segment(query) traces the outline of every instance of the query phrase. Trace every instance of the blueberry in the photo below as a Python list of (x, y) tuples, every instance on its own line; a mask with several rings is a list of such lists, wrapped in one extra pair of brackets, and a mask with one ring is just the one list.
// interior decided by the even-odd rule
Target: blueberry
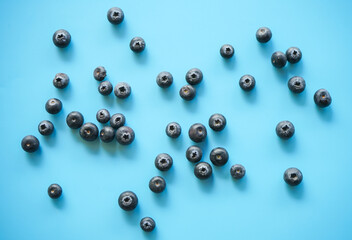
[(302, 53), (300, 49), (296, 47), (291, 47), (286, 51), (286, 55), (288, 62), (290, 62), (292, 64), (296, 63), (300, 61), (302, 57)]
[(120, 24), (124, 19), (124, 15), (123, 10), (117, 7), (113, 7), (109, 9), (107, 13), (107, 18), (109, 22), (115, 25)]
[(331, 104), (332, 100), (332, 99), (328, 91), (324, 89), (320, 89), (316, 91), (314, 95), (314, 101), (316, 105), (322, 108), (328, 107)]
[(121, 193), (118, 199), (118, 203), (121, 208), (126, 211), (130, 211), (135, 209), (137, 206), (138, 202), (138, 198), (136, 194), (134, 192), (130, 191), (126, 191), (122, 193)]
[(54, 130), (54, 126), (52, 122), (47, 120), (43, 120), (45, 121), (41, 121), (38, 126), (38, 130), (40, 134), (45, 136), (50, 135), (52, 134)]
[(180, 136), (181, 132), (181, 126), (176, 122), (173, 122), (169, 123), (166, 127), (165, 131), (167, 135), (168, 136), (172, 138), (178, 138)]
[(180, 89), (179, 94), (184, 100), (189, 101), (193, 99), (194, 99), (194, 98), (196, 94), (196, 90), (193, 86), (189, 85), (186, 85), (184, 86)]
[(283, 139), (287, 139), (291, 138), (294, 134), (295, 132), (295, 128), (293, 124), (289, 121), (282, 121), (278, 123), (276, 127), (276, 132), (277, 136), (278, 136)]
[(125, 82), (121, 82), (119, 83), (115, 86), (114, 91), (115, 96), (121, 99), (124, 99), (128, 97), (129, 95), (130, 97), (131, 92), (131, 88), (129, 84)]
[(109, 95), (109, 93), (110, 95), (113, 89), (112, 84), (108, 81), (104, 81), (100, 83), (98, 87), (98, 89), (99, 93), (105, 96)]
[(232, 45), (228, 44), (224, 44), (220, 49), (220, 53), (222, 57), (227, 59), (231, 58), (234, 54), (234, 49)]
[(201, 148), (198, 147), (198, 146), (192, 145), (194, 146), (190, 146), (186, 151), (186, 157), (190, 162), (195, 163), (200, 161), (202, 157), (203, 154)]
[(285, 54), (280, 51), (276, 51), (278, 52), (274, 52), (271, 57), (271, 61), (273, 66), (277, 68), (281, 68), (285, 66), (287, 62), (287, 58)]
[(53, 84), (56, 88), (63, 89), (67, 87), (69, 83), (69, 78), (67, 74), (63, 73), (57, 73), (54, 78), (53, 80)]
[(61, 30), (57, 30), (53, 35), (53, 41), (56, 46), (60, 48), (64, 48), (68, 46), (70, 44), (71, 40), (71, 36), (69, 32), (63, 29), (59, 29)]
[(121, 126), (121, 127), (117, 129), (116, 134), (116, 139), (120, 144), (124, 145), (128, 145), (132, 143), (135, 137), (135, 134), (132, 128), (125, 126)]
[(195, 165), (194, 172), (195, 176), (199, 179), (205, 179), (209, 178), (212, 174), (212, 169), (211, 165), (206, 162), (200, 162)]
[(145, 44), (146, 46), (144, 39), (140, 37), (134, 37), (130, 42), (130, 48), (133, 52), (138, 53), (142, 52), (145, 48)]
[(151, 191), (155, 193), (159, 193), (163, 192), (166, 186), (166, 182), (165, 182), (164, 178), (163, 178), (160, 176), (156, 176), (152, 178), (149, 182), (149, 187)]
[(62, 189), (60, 185), (56, 184), (51, 184), (48, 188), (48, 194), (50, 198), (55, 199), (59, 198), (62, 194)]
[(210, 159), (212, 163), (216, 166), (221, 166), (225, 165), (228, 161), (229, 156), (227, 150), (223, 148), (219, 147), (217, 147), (212, 150), (210, 154)]
[(77, 111), (73, 111), (69, 113), (66, 118), (66, 122), (69, 127), (73, 129), (77, 129), (81, 127), (83, 125), (84, 119), (83, 115), (79, 112)]
[(141, 219), (140, 224), (141, 229), (146, 232), (150, 232), (154, 230), (155, 226), (156, 225), (154, 220), (152, 218), (148, 217), (145, 217)]
[(100, 66), (96, 67), (93, 73), (94, 78), (98, 81), (101, 81), (105, 79), (106, 75), (106, 73), (107, 73), (105, 68), (103, 66)]
[(110, 114), (108, 110), (106, 109), (100, 109), (96, 114), (96, 118), (98, 122), (103, 123), (107, 123), (110, 119)]
[(303, 92), (306, 86), (305, 80), (302, 77), (296, 76), (292, 77), (291, 77), (288, 82), (288, 88), (294, 93), (299, 93)]
[(23, 150), (29, 153), (32, 153), (38, 150), (40, 145), (39, 141), (35, 136), (31, 135), (28, 135), (24, 137), (21, 142), (21, 147), (22, 145)]
[(254, 88), (256, 83), (255, 79), (252, 75), (246, 74), (247, 75), (242, 76), (239, 81), (239, 84), (242, 90), (246, 91), (250, 91)]
[(192, 68), (187, 72), (185, 77), (187, 82), (191, 85), (195, 85), (199, 84), (202, 80), (203, 79), (203, 75), (201, 70), (197, 68)]
[(270, 29), (266, 27), (262, 27), (258, 29), (256, 33), (256, 39), (261, 43), (265, 43), (269, 41), (272, 37), (272, 33)]
[(159, 87), (163, 88), (167, 88), (170, 87), (173, 82), (173, 75), (172, 77), (171, 73), (167, 72), (164, 71), (164, 72), (159, 73), (156, 78), (156, 81)]
[(62, 102), (58, 99), (54, 98), (49, 99), (46, 103), (45, 108), (48, 113), (52, 114), (56, 114), (60, 112), (62, 108)]
[(193, 124), (189, 129), (189, 131), (188, 133), (191, 140), (198, 143), (204, 141), (207, 135), (207, 131), (204, 125), (200, 123), (195, 123), (197, 124)]
[(155, 159), (155, 164), (156, 168), (160, 170), (161, 171), (165, 171), (169, 170), (172, 166), (173, 165), (173, 161), (172, 157), (168, 154), (164, 153), (162, 153), (158, 155), (157, 156)]
[(226, 118), (221, 114), (213, 114), (209, 119), (209, 127), (215, 131), (220, 131), (224, 129), (226, 125)]
[(117, 113), (113, 115), (112, 115), (110, 119), (110, 126), (116, 129), (117, 129), (125, 124), (125, 116), (121, 113)]
[(288, 168), (284, 173), (284, 181), (291, 186), (296, 186), (298, 185), (302, 182), (303, 178), (303, 174), (302, 173), (299, 169), (295, 168)]
[(236, 164), (231, 167), (230, 172), (231, 176), (235, 179), (240, 179), (244, 177), (246, 172), (245, 167), (240, 164)]
[(113, 139), (114, 141), (115, 135), (115, 129), (109, 126), (105, 126), (101, 129), (100, 134), (100, 138), (103, 142), (107, 143), (112, 141)]
[(94, 123), (88, 122), (89, 123), (85, 123), (80, 129), (79, 133), (82, 138), (83, 139), (87, 141), (93, 141), (97, 139), (99, 132), (98, 128)]

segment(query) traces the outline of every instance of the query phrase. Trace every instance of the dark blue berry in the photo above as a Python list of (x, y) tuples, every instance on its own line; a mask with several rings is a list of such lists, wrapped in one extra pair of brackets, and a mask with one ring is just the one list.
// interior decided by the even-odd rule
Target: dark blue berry
[(115, 96), (121, 99), (124, 99), (128, 97), (129, 95), (130, 97), (131, 92), (131, 88), (129, 84), (125, 82), (121, 82), (119, 83), (115, 86), (114, 91)]
[(195, 85), (199, 84), (202, 80), (203, 79), (203, 75), (201, 70), (197, 68), (192, 68), (187, 72), (185, 77), (187, 82), (191, 85)]
[(22, 145), (23, 150), (29, 153), (32, 153), (38, 150), (40, 145), (39, 141), (35, 136), (31, 135), (28, 135), (24, 137), (21, 142), (21, 147)]
[(57, 73), (54, 78), (53, 80), (53, 84), (56, 88), (63, 89), (67, 87), (69, 83), (69, 78), (67, 74), (63, 73)]
[(295, 128), (293, 124), (289, 121), (282, 121), (278, 123), (276, 127), (276, 132), (277, 136), (278, 136), (283, 139), (287, 139), (291, 138), (294, 134), (295, 132)]
[(316, 105), (322, 108), (328, 107), (331, 104), (332, 100), (332, 99), (328, 91), (324, 89), (320, 89), (316, 91), (314, 95), (314, 101)]
[(130, 211), (135, 209), (137, 206), (138, 202), (138, 198), (136, 194), (134, 192), (130, 191), (126, 191), (122, 193), (121, 193), (118, 199), (118, 203), (121, 208), (122, 209), (126, 211)]
[(94, 78), (98, 81), (100, 81), (104, 80), (104, 77), (105, 79), (107, 73), (105, 68), (103, 66), (100, 66), (96, 67), (93, 73)]
[(73, 111), (68, 114), (66, 118), (66, 122), (69, 127), (73, 129), (77, 129), (81, 127), (83, 125), (84, 119), (83, 115), (79, 112), (77, 111)]
[(286, 51), (286, 55), (288, 62), (290, 62), (292, 64), (296, 63), (300, 61), (302, 57), (302, 53), (300, 49), (296, 47), (291, 47)]
[(274, 52), (271, 57), (271, 61), (273, 66), (277, 68), (282, 68), (286, 65), (287, 61), (287, 58), (285, 54), (280, 51), (276, 51), (278, 52)]
[(38, 130), (40, 134), (45, 136), (50, 135), (52, 134), (54, 130), (54, 126), (52, 122), (47, 120), (43, 120), (45, 121), (41, 121), (38, 126)]
[(93, 123), (87, 122), (89, 123), (85, 123), (80, 129), (79, 133), (82, 138), (83, 139), (87, 141), (93, 141), (97, 139), (99, 132), (98, 127)]
[(193, 86), (189, 85), (186, 85), (184, 86), (180, 89), (179, 94), (184, 100), (189, 101), (193, 99), (194, 99), (194, 98), (196, 94), (196, 90)]
[(45, 108), (48, 113), (52, 114), (56, 114), (60, 112), (62, 108), (62, 102), (58, 99), (54, 98), (49, 99), (46, 103)]
[(204, 125), (200, 123), (195, 123), (197, 124), (193, 124), (189, 129), (188, 133), (191, 140), (198, 143), (204, 141), (207, 135), (207, 131)]
[(201, 148), (198, 147), (198, 146), (192, 145), (194, 146), (190, 146), (186, 151), (186, 157), (190, 162), (195, 163), (200, 161), (202, 157), (203, 154)]
[(130, 42), (130, 48), (133, 52), (138, 53), (142, 52), (145, 48), (145, 44), (146, 46), (144, 39), (140, 37), (134, 37)]
[(148, 217), (143, 217), (145, 218), (141, 219), (140, 224), (141, 229), (146, 232), (150, 232), (153, 231), (156, 225), (154, 220), (152, 218)]
[(272, 37), (272, 33), (270, 29), (266, 27), (262, 27), (258, 29), (256, 33), (256, 39), (261, 43), (265, 43), (269, 41)]
[(172, 77), (171, 73), (165, 71), (160, 73), (159, 73), (157, 77), (156, 76), (156, 81), (159, 87), (163, 88), (167, 88), (170, 87), (173, 82), (173, 75)]
[(107, 143), (113, 141), (115, 137), (115, 129), (109, 126), (105, 126), (101, 129), (100, 134), (100, 138), (103, 142)]
[(240, 179), (244, 177), (246, 172), (245, 167), (240, 164), (236, 164), (231, 167), (230, 172), (231, 176), (235, 179)]
[(124, 15), (123, 10), (117, 7), (113, 7), (109, 9), (107, 13), (107, 18), (109, 22), (115, 25), (120, 24), (124, 19)]
[(112, 84), (108, 81), (104, 81), (100, 83), (98, 87), (98, 89), (99, 93), (105, 96), (109, 95), (109, 93), (110, 95), (113, 89)]
[(164, 179), (160, 176), (156, 176), (152, 178), (149, 182), (149, 187), (151, 191), (155, 193), (159, 193), (163, 192), (166, 187), (166, 183)]
[(302, 77), (296, 76), (292, 77), (291, 77), (288, 82), (288, 88), (294, 93), (299, 93), (303, 92), (306, 86), (306, 82), (305, 81)]
[(227, 150), (223, 148), (219, 147), (217, 147), (212, 150), (210, 154), (210, 159), (212, 163), (216, 166), (221, 166), (225, 165), (228, 161), (229, 156)]
[(62, 189), (60, 185), (56, 184), (51, 184), (48, 188), (48, 194), (50, 198), (55, 199), (59, 198), (62, 194)]
[(205, 179), (209, 178), (212, 174), (212, 169), (211, 165), (206, 162), (200, 162), (195, 165), (194, 172), (195, 176), (199, 179)]
[(114, 129), (118, 129), (120, 127), (124, 125), (126, 120), (124, 115), (121, 113), (117, 113), (113, 115), (112, 115), (110, 119), (110, 126), (114, 128)]
[(220, 49), (220, 53), (222, 57), (227, 59), (232, 57), (233, 56), (235, 51), (234, 50), (233, 46), (229, 44), (224, 44)]
[(173, 165), (173, 161), (172, 157), (168, 154), (164, 153), (162, 153), (158, 155), (157, 156), (155, 159), (155, 164), (156, 168), (160, 170), (161, 171), (165, 171), (169, 170), (172, 166)]
[(284, 173), (284, 181), (291, 186), (295, 186), (299, 185), (302, 181), (303, 179), (303, 175), (301, 171), (299, 169), (295, 168), (288, 168)]
[(135, 133), (134, 133), (133, 129), (127, 126), (121, 126), (121, 127), (117, 129), (116, 134), (116, 140), (122, 145), (128, 145), (132, 143), (135, 137)]
[(60, 48), (64, 48), (68, 46), (70, 44), (71, 40), (71, 36), (69, 32), (63, 29), (59, 29), (61, 30), (57, 30), (53, 35), (53, 41), (56, 46)]
[(215, 131), (221, 131), (225, 128), (226, 124), (226, 118), (221, 114), (213, 114), (209, 119), (209, 127)]
[(103, 123), (107, 123), (110, 119), (110, 114), (108, 110), (106, 109), (100, 109), (96, 114), (96, 118), (98, 122)]
[(239, 84), (242, 90), (246, 91), (250, 91), (254, 88), (256, 83), (255, 79), (252, 75), (246, 74), (247, 75), (242, 76), (239, 81)]
[(173, 122), (169, 123), (166, 127), (165, 131), (167, 135), (168, 136), (172, 138), (178, 138), (180, 136), (181, 132), (181, 126), (176, 122)]

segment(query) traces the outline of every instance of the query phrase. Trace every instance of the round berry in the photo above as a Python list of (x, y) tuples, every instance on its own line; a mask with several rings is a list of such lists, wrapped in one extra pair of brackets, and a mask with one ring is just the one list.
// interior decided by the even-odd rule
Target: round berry
[(207, 131), (204, 125), (200, 123), (195, 123), (197, 124), (193, 124), (189, 129), (188, 133), (191, 140), (198, 143), (204, 141), (207, 135)]
[(96, 118), (98, 122), (103, 123), (107, 123), (110, 119), (110, 114), (108, 110), (106, 109), (100, 109), (96, 114)]
[(328, 107), (331, 104), (332, 100), (332, 99), (328, 91), (324, 89), (320, 89), (316, 91), (314, 95), (314, 101), (316, 105), (322, 108)]
[(246, 91), (250, 91), (254, 88), (256, 83), (255, 79), (252, 75), (246, 74), (247, 75), (242, 76), (239, 81), (239, 84), (242, 90)]
[(146, 46), (144, 39), (140, 37), (134, 37), (130, 42), (130, 48), (133, 52), (138, 53), (142, 52), (145, 48), (145, 44)]
[(285, 54), (279, 51), (275, 52), (274, 52), (271, 57), (271, 61), (273, 66), (277, 68), (282, 68), (286, 65), (287, 61), (287, 58)]
[(112, 141), (113, 139), (114, 141), (115, 135), (115, 129), (109, 126), (105, 126), (101, 129), (100, 134), (100, 138), (103, 142), (108, 143)]
[(235, 179), (240, 179), (244, 177), (246, 172), (245, 167), (240, 164), (236, 164), (231, 167), (230, 172), (231, 176)]
[(39, 141), (35, 136), (31, 135), (28, 135), (24, 137), (21, 142), (21, 147), (22, 145), (23, 150), (29, 153), (32, 153), (38, 150), (40, 145)]
[(165, 131), (168, 137), (169, 136), (171, 138), (178, 138), (180, 136), (181, 132), (181, 126), (176, 122), (173, 122), (169, 123), (166, 127)]
[(113, 7), (109, 9), (107, 13), (107, 18), (110, 23), (116, 25), (121, 23), (124, 19), (124, 15), (123, 10), (117, 7)]
[(185, 77), (187, 82), (191, 85), (195, 85), (199, 84), (202, 80), (203, 78), (203, 74), (201, 70), (197, 68), (192, 68), (187, 72)]
[(305, 81), (302, 77), (296, 76), (292, 77), (291, 77), (288, 82), (288, 88), (294, 93), (299, 93), (303, 92), (306, 86), (306, 82)]
[(131, 144), (134, 140), (135, 136), (133, 129), (127, 126), (121, 126), (121, 127), (117, 129), (116, 134), (116, 140), (122, 145), (127, 145)]
[(81, 127), (83, 125), (84, 119), (83, 115), (79, 112), (77, 111), (73, 111), (69, 113), (66, 118), (66, 122), (69, 127), (73, 129), (77, 129)]
[(56, 184), (51, 184), (48, 188), (48, 194), (50, 198), (55, 199), (59, 198), (62, 194), (62, 189), (60, 185)]
[(154, 220), (152, 218), (148, 217), (145, 217), (141, 219), (140, 224), (141, 229), (146, 232), (150, 232), (153, 231), (156, 225)]
[(160, 176), (156, 176), (152, 178), (149, 182), (149, 187), (151, 191), (155, 193), (159, 193), (163, 192), (166, 186), (166, 182), (165, 182), (164, 178), (163, 178)]
[(64, 48), (68, 46), (70, 44), (71, 40), (71, 36), (69, 32), (63, 29), (59, 29), (61, 30), (57, 30), (53, 35), (53, 41), (56, 46), (60, 48)]
[(124, 115), (121, 113), (117, 113), (113, 115), (112, 115), (110, 119), (110, 126), (114, 128), (114, 129), (118, 129), (120, 127), (124, 125), (126, 120)]
[(45, 136), (50, 135), (52, 134), (54, 130), (54, 126), (52, 122), (47, 120), (43, 120), (45, 121), (41, 121), (38, 126), (38, 130), (40, 134)]
[(83, 139), (87, 141), (93, 141), (97, 139), (99, 132), (98, 128), (94, 123), (88, 122), (89, 123), (85, 123), (80, 129), (79, 133), (82, 138)]
[(115, 86), (114, 91), (115, 96), (121, 99), (124, 99), (128, 97), (129, 95), (130, 97), (131, 92), (131, 88), (129, 84), (125, 82), (121, 82), (119, 83)]
[(209, 178), (212, 174), (212, 169), (211, 165), (206, 162), (200, 162), (195, 165), (194, 172), (195, 176), (199, 179), (205, 179)]
[(54, 78), (53, 80), (53, 84), (56, 88), (61, 89), (63, 89), (67, 87), (69, 83), (69, 78), (67, 74), (63, 73), (57, 73)]
[(299, 169), (295, 168), (288, 168), (284, 173), (284, 181), (291, 186), (296, 186), (298, 185), (302, 182), (303, 178), (303, 174), (302, 173)]
[(293, 124), (289, 121), (282, 121), (278, 123), (276, 127), (276, 132), (277, 136), (278, 136), (282, 139), (287, 139), (291, 138), (294, 134), (295, 132), (295, 128)]
[(201, 148), (197, 146), (193, 145), (194, 146), (190, 146), (186, 151), (186, 157), (190, 162), (195, 163), (200, 161), (202, 157), (203, 154)]
[(233, 56), (235, 51), (234, 50), (233, 46), (229, 44), (224, 44), (220, 49), (220, 53), (222, 57), (228, 59), (232, 57)]
[(52, 114), (56, 114), (60, 112), (62, 108), (62, 102), (58, 99), (54, 98), (49, 99), (46, 103), (45, 108), (48, 113)]
[(225, 165), (228, 161), (229, 156), (227, 150), (223, 148), (219, 147), (217, 147), (212, 150), (210, 154), (210, 159), (212, 163), (216, 166), (221, 166)]
[(160, 154), (159, 153), (155, 159), (155, 165), (157, 169), (161, 171), (165, 171), (169, 170), (172, 166), (173, 165), (173, 161), (172, 157), (169, 154), (163, 153)]
[(94, 78), (98, 81), (100, 81), (104, 80), (105, 76), (106, 78), (106, 73), (107, 73), (105, 68), (103, 66), (99, 66), (97, 67), (96, 67), (93, 73)]
[(167, 88), (170, 87), (173, 82), (173, 75), (172, 77), (171, 73), (165, 71), (160, 73), (159, 73), (156, 78), (156, 81), (159, 87), (163, 88)]
[(270, 29), (266, 27), (262, 27), (258, 29), (256, 33), (256, 39), (261, 43), (265, 43), (269, 41), (272, 37), (272, 33)]
[(108, 81), (104, 81), (99, 84), (98, 89), (99, 93), (105, 96), (110, 95), (113, 89), (112, 84)]
[(294, 64), (300, 61), (302, 57), (302, 53), (300, 49), (296, 47), (290, 47), (286, 52), (286, 56), (289, 63)]
[(121, 193), (118, 199), (118, 203), (121, 208), (122, 209), (126, 211), (130, 211), (135, 209), (137, 206), (138, 202), (138, 198), (136, 194), (134, 192), (130, 191), (126, 191), (122, 193)]
[(209, 121), (209, 127), (215, 131), (221, 131), (225, 128), (226, 124), (226, 118), (221, 114), (214, 114), (210, 116)]
[(193, 86), (189, 85), (186, 85), (184, 86), (180, 89), (179, 94), (184, 100), (189, 101), (193, 99), (194, 99), (194, 98), (196, 94), (196, 90)]

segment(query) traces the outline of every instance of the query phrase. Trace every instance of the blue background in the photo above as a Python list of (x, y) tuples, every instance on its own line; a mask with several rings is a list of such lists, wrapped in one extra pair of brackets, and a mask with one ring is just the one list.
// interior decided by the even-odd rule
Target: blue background
[[(274, 1), (199, 1), (180, 0), (176, 1), (82, 1), (18, 1), (2, 0), (0, 4), (1, 54), (0, 108), (1, 112), (0, 209), (0, 239), (204, 239), (352, 239), (351, 137), (352, 114), (350, 108), (352, 33), (351, 1)], [(65, 118), (70, 111), (77, 110), (82, 112), (86, 121), (96, 122), (95, 115), (100, 108), (107, 108), (112, 113), (123, 112), (127, 119), (127, 124), (135, 130), (136, 138), (132, 145), (124, 147), (115, 142), (108, 144), (97, 141), (90, 144), (81, 140), (77, 132), (66, 127)], [(209, 154), (212, 148), (219, 146), (227, 148), (230, 156), (229, 163), (223, 167), (214, 167), (213, 179), (201, 181), (194, 177), (192, 164), (185, 159), (185, 151), (192, 143), (187, 134), (189, 126), (197, 121), (207, 125), (208, 117), (215, 112), (224, 113), (228, 122), (226, 129), (218, 134), (208, 129), (207, 142), (200, 144), (204, 152), (204, 160), (209, 162)], [(92, 76), (94, 68), (100, 65), (104, 66), (113, 85), (123, 80), (131, 84), (132, 94), (127, 100), (117, 101), (114, 95), (104, 97), (97, 92), (98, 83)], [(199, 67), (204, 72), (204, 80), (197, 88), (197, 96), (192, 102), (184, 102), (177, 92), (185, 83), (184, 75), (192, 67)], [(292, 46), (298, 46), (303, 52), (302, 62), (279, 70), (272, 67), (270, 57), (275, 50), (285, 51)], [(122, 212), (117, 203), (118, 194), (126, 190), (136, 191), (140, 201), (136, 211)], [(296, 135), (290, 141), (282, 141), (274, 134), (277, 122), (288, 119), (296, 126)], [(283, 180), (283, 171), (292, 165), (302, 170), (305, 179), (298, 188), (290, 188)], [(59, 28), (67, 29), (72, 34), (72, 41), (68, 49), (59, 49), (52, 44), (52, 34)], [(318, 109), (313, 102), (313, 93), (320, 88), (328, 88), (334, 100), (330, 108)], [(169, 172), (161, 173), (154, 167), (154, 157), (161, 152), (168, 152), (174, 159), (174, 165)], [(20, 146), (21, 139), (28, 134), (35, 134), (41, 142), (41, 150), (33, 154), (25, 153)], [(296, 74), (306, 78), (307, 88), (301, 95), (292, 95), (287, 86), (288, 79)], [(114, 26), (106, 20), (106, 11), (113, 6), (122, 7), (126, 18), (120, 26)], [(158, 196), (148, 189), (149, 179), (156, 175), (164, 176), (167, 182), (167, 190)], [(156, 85), (155, 76), (163, 70), (172, 72), (175, 81), (170, 89), (164, 90)], [(252, 74), (257, 82), (255, 90), (247, 94), (238, 87), (239, 77), (247, 73)], [(63, 100), (63, 111), (55, 116), (47, 113), (44, 108), (45, 103), (51, 96)], [(274, 34), (272, 40), (266, 45), (259, 44), (254, 35), (260, 26), (269, 26)], [(60, 90), (53, 87), (52, 80), (57, 72), (66, 72), (71, 80), (68, 89)], [(165, 135), (165, 126), (172, 121), (178, 121), (182, 127), (182, 136), (174, 141)], [(242, 163), (247, 169), (246, 178), (236, 182), (231, 179), (229, 172), (230, 166), (236, 163)], [(45, 138), (37, 132), (37, 124), (46, 118), (55, 124), (55, 134)], [(146, 42), (146, 50), (137, 56), (129, 48), (129, 40), (136, 36), (142, 36)], [(158, 225), (154, 232), (146, 234), (139, 228), (139, 220), (145, 216), (152, 216)], [(47, 196), (47, 187), (54, 182), (63, 186), (63, 197), (56, 202)], [(224, 43), (231, 43), (237, 52), (232, 60), (226, 61), (220, 57), (219, 48)]]

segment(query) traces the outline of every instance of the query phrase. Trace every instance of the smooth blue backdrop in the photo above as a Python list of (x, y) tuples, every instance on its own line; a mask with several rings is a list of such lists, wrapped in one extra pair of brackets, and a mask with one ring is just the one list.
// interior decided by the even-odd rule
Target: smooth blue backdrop
[[(0, 111), (1, 140), (0, 179), (0, 240), (31, 239), (228, 239), (352, 239), (352, 196), (351, 179), (352, 159), (351, 134), (351, 71), (352, 33), (351, 1), (305, 1), (248, 0), (238, 1), (127, 1), (62, 0), (58, 1), (19, 1), (1, 0), (0, 5), (1, 52)], [(115, 143), (83, 142), (77, 132), (66, 127), (65, 117), (72, 110), (82, 111), (86, 121), (96, 122), (95, 115), (99, 108), (107, 108), (111, 113), (122, 112), (127, 116), (127, 124), (136, 131), (136, 140), (131, 146), (123, 147)], [(205, 181), (197, 180), (193, 174), (193, 165), (185, 159), (185, 151), (192, 143), (187, 135), (188, 127), (195, 122), (207, 123), (209, 116), (216, 112), (224, 113), (228, 121), (226, 129), (218, 134), (209, 130), (207, 142), (201, 144), (206, 162), (212, 148), (219, 146), (227, 148), (230, 155), (229, 163), (223, 167), (215, 167), (213, 179)], [(93, 70), (98, 64), (106, 67), (109, 81), (114, 84), (124, 80), (132, 85), (132, 95), (124, 101), (117, 101), (114, 95), (104, 97), (97, 92), (98, 82), (93, 79)], [(197, 88), (197, 96), (192, 102), (184, 102), (178, 95), (179, 88), (186, 83), (183, 75), (192, 67), (199, 67), (204, 72), (204, 80)], [(277, 50), (285, 51), (290, 46), (298, 46), (303, 52), (302, 62), (277, 70), (270, 64), (270, 55)], [(125, 190), (132, 190), (138, 194), (141, 203), (135, 211), (128, 213), (121, 210), (117, 203), (118, 195)], [(300, 168), (304, 175), (303, 183), (297, 188), (288, 188), (282, 177), (285, 169), (292, 166)], [(287, 142), (282, 141), (274, 134), (277, 122), (288, 119), (296, 126), (296, 135)], [(313, 101), (313, 93), (320, 88), (328, 88), (334, 100), (330, 108), (318, 110)], [(59, 28), (67, 29), (72, 35), (71, 45), (66, 49), (57, 49), (52, 42), (52, 34)], [(174, 165), (169, 172), (161, 173), (154, 166), (154, 158), (160, 152), (168, 152), (174, 159)], [(41, 142), (41, 150), (33, 154), (25, 153), (20, 146), (21, 139), (28, 134), (35, 134)], [(287, 81), (293, 75), (303, 76), (308, 84), (305, 92), (295, 96), (288, 90)], [(158, 196), (148, 189), (148, 180), (155, 175), (165, 176), (168, 190)], [(113, 26), (106, 19), (106, 11), (113, 6), (120, 6), (125, 13), (125, 20), (120, 26)], [(175, 78), (171, 89), (163, 90), (156, 85), (155, 77), (162, 70), (170, 71)], [(248, 73), (256, 77), (257, 83), (255, 90), (247, 94), (238, 87), (238, 79)], [(45, 101), (52, 97), (60, 98), (63, 102), (63, 111), (55, 117), (44, 110)], [(265, 46), (255, 40), (255, 32), (261, 25), (272, 28), (273, 39)], [(229, 175), (230, 165), (241, 162), (246, 168), (248, 173), (242, 181), (234, 182)], [(57, 72), (67, 72), (71, 80), (68, 89), (60, 90), (53, 87), (52, 80)], [(182, 136), (175, 140), (169, 139), (164, 132), (166, 124), (172, 121), (178, 121), (182, 127)], [(139, 56), (129, 50), (129, 40), (136, 36), (142, 36), (146, 42), (146, 50)], [(55, 124), (54, 136), (44, 137), (37, 132), (37, 124), (46, 118)], [(144, 215), (156, 219), (156, 232), (144, 234), (139, 227), (139, 221)], [(63, 186), (63, 199), (53, 201), (47, 195), (47, 187), (54, 182)], [(237, 52), (232, 60), (226, 61), (220, 57), (219, 48), (224, 43), (231, 43)]]

